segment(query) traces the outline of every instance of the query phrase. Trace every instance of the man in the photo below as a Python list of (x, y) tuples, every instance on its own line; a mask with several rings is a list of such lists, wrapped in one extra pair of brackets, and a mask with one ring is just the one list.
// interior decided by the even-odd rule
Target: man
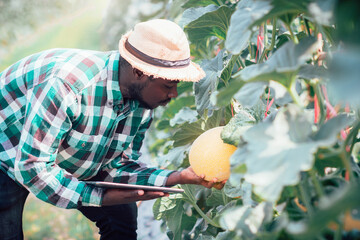
[[(44, 201), (62, 208), (77, 208), (98, 226), (101, 239), (136, 239), (136, 222), (137, 212), (135, 201), (152, 199), (165, 196), (163, 192), (152, 192), (137, 190), (104, 189), (85, 183), (89, 180), (103, 181), (162, 186), (171, 186), (177, 184), (199, 184), (209, 188), (215, 186), (215, 181), (209, 182), (198, 176), (189, 168), (179, 172), (146, 167), (140, 162), (136, 161), (141, 155), (139, 151), (145, 134), (152, 121), (152, 110), (160, 105), (164, 105), (177, 96), (177, 85), (179, 81), (199, 81), (205, 74), (201, 68), (190, 61), (190, 51), (186, 37), (181, 28), (174, 23), (166, 20), (153, 20), (137, 24), (134, 29), (123, 36), (119, 43), (119, 51), (101, 52), (71, 49), (55, 49), (42, 52), (26, 57), (0, 73), (0, 227), (0, 239), (23, 239), (21, 222), (24, 203), (29, 192)], [(217, 189), (224, 187), (222, 183), (216, 185)]]

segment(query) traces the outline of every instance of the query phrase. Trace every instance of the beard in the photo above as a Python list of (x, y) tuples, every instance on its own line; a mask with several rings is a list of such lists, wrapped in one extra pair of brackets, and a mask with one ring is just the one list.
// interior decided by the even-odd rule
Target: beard
[(145, 102), (143, 98), (142, 91), (144, 88), (148, 86), (148, 81), (144, 82), (146, 83), (132, 83), (129, 87), (128, 89), (129, 93), (131, 99), (135, 99), (135, 100), (139, 101), (140, 106), (147, 109), (153, 109), (153, 107), (152, 107)]

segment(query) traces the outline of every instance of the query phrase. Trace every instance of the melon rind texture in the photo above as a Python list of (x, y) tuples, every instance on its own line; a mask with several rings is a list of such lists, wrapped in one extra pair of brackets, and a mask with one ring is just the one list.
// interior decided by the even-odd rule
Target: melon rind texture
[(230, 157), (236, 149), (236, 147), (232, 145), (224, 143), (220, 135), (224, 127), (216, 127), (205, 132), (198, 137), (193, 143), (190, 150), (189, 154), (189, 158), (190, 164), (196, 174), (199, 176), (203, 174), (205, 175), (205, 180), (211, 181), (216, 177), (219, 182), (229, 178), (230, 174)]

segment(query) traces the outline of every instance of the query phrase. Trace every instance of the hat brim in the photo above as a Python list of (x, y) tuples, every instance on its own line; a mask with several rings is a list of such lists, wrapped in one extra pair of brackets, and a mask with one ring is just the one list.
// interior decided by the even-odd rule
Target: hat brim
[(197, 82), (201, 79), (205, 77), (205, 73), (198, 64), (191, 61), (189, 65), (184, 67), (165, 67), (155, 66), (145, 62), (139, 59), (126, 50), (125, 43), (132, 31), (130, 31), (123, 35), (119, 42), (119, 51), (121, 56), (130, 63), (132, 67), (141, 70), (145, 74), (150, 76), (154, 76), (156, 78), (161, 78), (169, 80), (175, 80), (191, 82)]

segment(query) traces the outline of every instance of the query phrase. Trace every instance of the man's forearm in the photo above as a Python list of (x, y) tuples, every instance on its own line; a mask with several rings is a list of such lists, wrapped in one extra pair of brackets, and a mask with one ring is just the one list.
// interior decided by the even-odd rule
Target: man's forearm
[(168, 178), (166, 184), (166, 186), (172, 186), (178, 184), (183, 184), (181, 177), (181, 172), (177, 171), (172, 173), (171, 173)]

